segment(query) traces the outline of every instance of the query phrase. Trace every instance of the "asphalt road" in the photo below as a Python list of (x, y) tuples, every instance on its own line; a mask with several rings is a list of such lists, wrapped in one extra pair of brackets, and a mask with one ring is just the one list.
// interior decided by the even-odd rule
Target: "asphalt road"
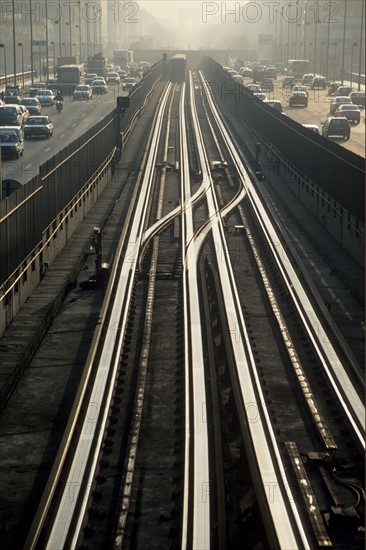
[(120, 86), (110, 86), (107, 95), (97, 96), (88, 101), (84, 100), (73, 101), (72, 97), (64, 97), (64, 107), (61, 113), (57, 113), (56, 106), (42, 107), (42, 114), (50, 116), (54, 126), (53, 136), (49, 138), (32, 138), (25, 141), (24, 155), (17, 160), (2, 160), (2, 179), (13, 179), (24, 184), (35, 176), (39, 171), (39, 166), (52, 157), (60, 150), (84, 133), (94, 124), (105, 117), (116, 105), (116, 99), (120, 92)]
[[(19, 160), (2, 160), (2, 179), (13, 179), (24, 184), (39, 172), (39, 166), (52, 157), (61, 149), (81, 135), (94, 124), (106, 116), (116, 105), (116, 99), (121, 91), (120, 86), (110, 86), (107, 95), (95, 97), (89, 101), (73, 101), (72, 98), (65, 97), (63, 113), (58, 114), (55, 107), (43, 107), (42, 113), (50, 116), (54, 125), (54, 133), (50, 139), (40, 138), (33, 138), (26, 141), (24, 154)], [(289, 95), (289, 89), (282, 90), (280, 83), (282, 79), (281, 77), (274, 82), (274, 92), (265, 92), (268, 98), (279, 99), (283, 106), (285, 114), (301, 124), (317, 124), (320, 130), (329, 113), (329, 105), (332, 98), (328, 97), (326, 91), (320, 90), (310, 90), (308, 107), (289, 107), (288, 101)], [(342, 146), (365, 158), (365, 110), (362, 110), (360, 124), (351, 126), (351, 137), (348, 142), (340, 138), (332, 138)], [(250, 83), (251, 79), (246, 78), (244, 83)]]
[[(309, 98), (308, 107), (297, 106), (290, 108), (288, 100), (292, 90), (286, 89), (282, 90), (280, 83), (283, 77), (279, 77), (274, 83), (274, 92), (265, 92), (269, 99), (277, 99), (281, 101), (285, 114), (301, 124), (316, 124), (321, 132), (322, 125), (326, 120), (329, 115), (330, 102), (334, 98), (327, 96), (327, 90), (309, 90)], [(332, 138), (333, 141), (361, 156), (365, 158), (365, 108), (361, 112), (361, 122), (357, 125), (351, 122), (351, 135), (350, 140), (346, 141), (341, 138)], [(246, 78), (245, 83), (252, 81)]]

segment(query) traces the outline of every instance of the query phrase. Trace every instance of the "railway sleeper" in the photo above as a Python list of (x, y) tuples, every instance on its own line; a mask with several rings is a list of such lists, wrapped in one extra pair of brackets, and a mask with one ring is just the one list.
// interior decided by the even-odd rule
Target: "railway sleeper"
[(287, 451), (298, 485), (300, 491), (303, 498), (312, 529), (316, 542), (319, 547), (331, 547), (332, 543), (327, 533), (321, 513), (318, 505), (317, 500), (306, 472), (302, 458), (299, 453), (296, 443), (292, 441), (286, 441), (285, 443)]

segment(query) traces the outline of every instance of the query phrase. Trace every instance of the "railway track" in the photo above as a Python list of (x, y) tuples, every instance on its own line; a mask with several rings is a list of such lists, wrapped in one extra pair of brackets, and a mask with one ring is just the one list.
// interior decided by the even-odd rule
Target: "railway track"
[[(70, 422), (46, 490), (26, 544), (28, 548), (107, 548), (238, 548), (246, 535), (251, 546), (259, 544), (273, 548), (308, 548), (354, 544), (363, 521), (362, 456), (364, 448), (362, 382), (347, 364), (347, 356), (339, 349), (318, 305), (310, 297), (293, 258), (284, 243), (277, 221), (263, 203), (244, 157), (217, 109), (203, 73), (190, 74), (188, 83), (167, 84), (161, 97), (111, 273), (104, 304)], [(336, 526), (336, 517), (345, 518), (346, 535)], [(351, 504), (355, 491), (359, 497), (357, 504)]]

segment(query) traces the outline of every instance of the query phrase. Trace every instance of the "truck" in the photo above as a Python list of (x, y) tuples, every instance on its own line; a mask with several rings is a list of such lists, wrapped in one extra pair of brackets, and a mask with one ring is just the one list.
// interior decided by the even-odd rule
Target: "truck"
[(77, 56), (58, 56), (57, 58), (56, 67), (67, 65), (79, 65), (79, 57)]
[(127, 70), (129, 67), (133, 62), (133, 51), (131, 50), (117, 50), (113, 51), (113, 64), (119, 66), (121, 70)]
[(63, 95), (69, 95), (73, 94), (74, 89), (80, 84), (82, 73), (82, 66), (75, 64), (64, 65), (58, 66), (56, 70), (57, 82), (57, 89), (60, 90)]
[(99, 53), (91, 57), (88, 57), (87, 64), (86, 73), (94, 73), (101, 77), (105, 78), (106, 76), (106, 59)]

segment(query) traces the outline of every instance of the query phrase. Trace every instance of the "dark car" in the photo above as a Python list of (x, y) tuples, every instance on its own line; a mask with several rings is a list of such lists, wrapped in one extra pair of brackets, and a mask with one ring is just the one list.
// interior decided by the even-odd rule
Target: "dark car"
[(45, 90), (46, 88), (46, 83), (42, 82), (38, 82), (40, 83), (33, 83), (29, 90), (29, 97), (35, 97), (35, 96), (39, 91), (40, 90)]
[(323, 77), (314, 77), (312, 82), (311, 85), (311, 89), (315, 90), (316, 89), (321, 89), (325, 90), (327, 86), (327, 84), (326, 79)]
[(329, 117), (322, 127), (322, 136), (327, 137), (333, 136), (338, 137), (342, 137), (347, 140), (350, 138), (350, 132), (351, 132), (349, 123), (346, 117)]
[(337, 110), (335, 114), (338, 117), (343, 116), (347, 118), (350, 122), (353, 122), (357, 124), (360, 122), (360, 110), (357, 105), (351, 104), (342, 104)]
[(30, 116), (26, 122), (24, 126), (24, 133), (26, 140), (33, 136), (38, 137), (44, 137), (48, 138), (53, 135), (53, 124), (48, 116)]
[(304, 91), (294, 91), (291, 95), (289, 99), (289, 106), (298, 106), (300, 105), (306, 107), (308, 106), (308, 97), (306, 92)]
[(268, 77), (272, 79), (277, 79), (277, 68), (274, 66), (268, 66), (266, 69), (266, 77)]
[(328, 88), (328, 96), (332, 96), (341, 95), (337, 93), (338, 88), (342, 85), (341, 84), (336, 82), (334, 82), (330, 84)]
[(287, 88), (291, 88), (295, 85), (296, 81), (295, 77), (293, 76), (288, 75), (283, 79), (281, 84), (282, 88), (282, 89)]
[(350, 92), (349, 97), (350, 97), (353, 104), (359, 106), (357, 107), (364, 108), (365, 106), (365, 92), (360, 91)]
[(352, 102), (351, 98), (348, 96), (336, 96), (333, 100), (330, 105), (330, 114), (334, 115), (340, 105), (345, 104), (351, 104)]
[(5, 104), (19, 104), (21, 99), (21, 93), (18, 87), (7, 87), (3, 93), (3, 100)]
[(41, 113), (42, 107), (39, 101), (36, 97), (30, 98), (32, 97), (27, 97), (22, 99), (20, 104), (25, 106), (27, 108), (30, 115), (40, 115)]
[(260, 85), (262, 91), (267, 91), (272, 92), (274, 89), (273, 80), (270, 78), (265, 78), (261, 80)]
[(17, 159), (23, 154), (24, 150), (24, 139), (23, 132), (20, 126), (4, 126), (0, 128), (0, 135), (1, 157), (6, 158), (13, 158)]
[(337, 96), (349, 96), (352, 91), (352, 87), (348, 86), (344, 86), (340, 85), (337, 90)]

